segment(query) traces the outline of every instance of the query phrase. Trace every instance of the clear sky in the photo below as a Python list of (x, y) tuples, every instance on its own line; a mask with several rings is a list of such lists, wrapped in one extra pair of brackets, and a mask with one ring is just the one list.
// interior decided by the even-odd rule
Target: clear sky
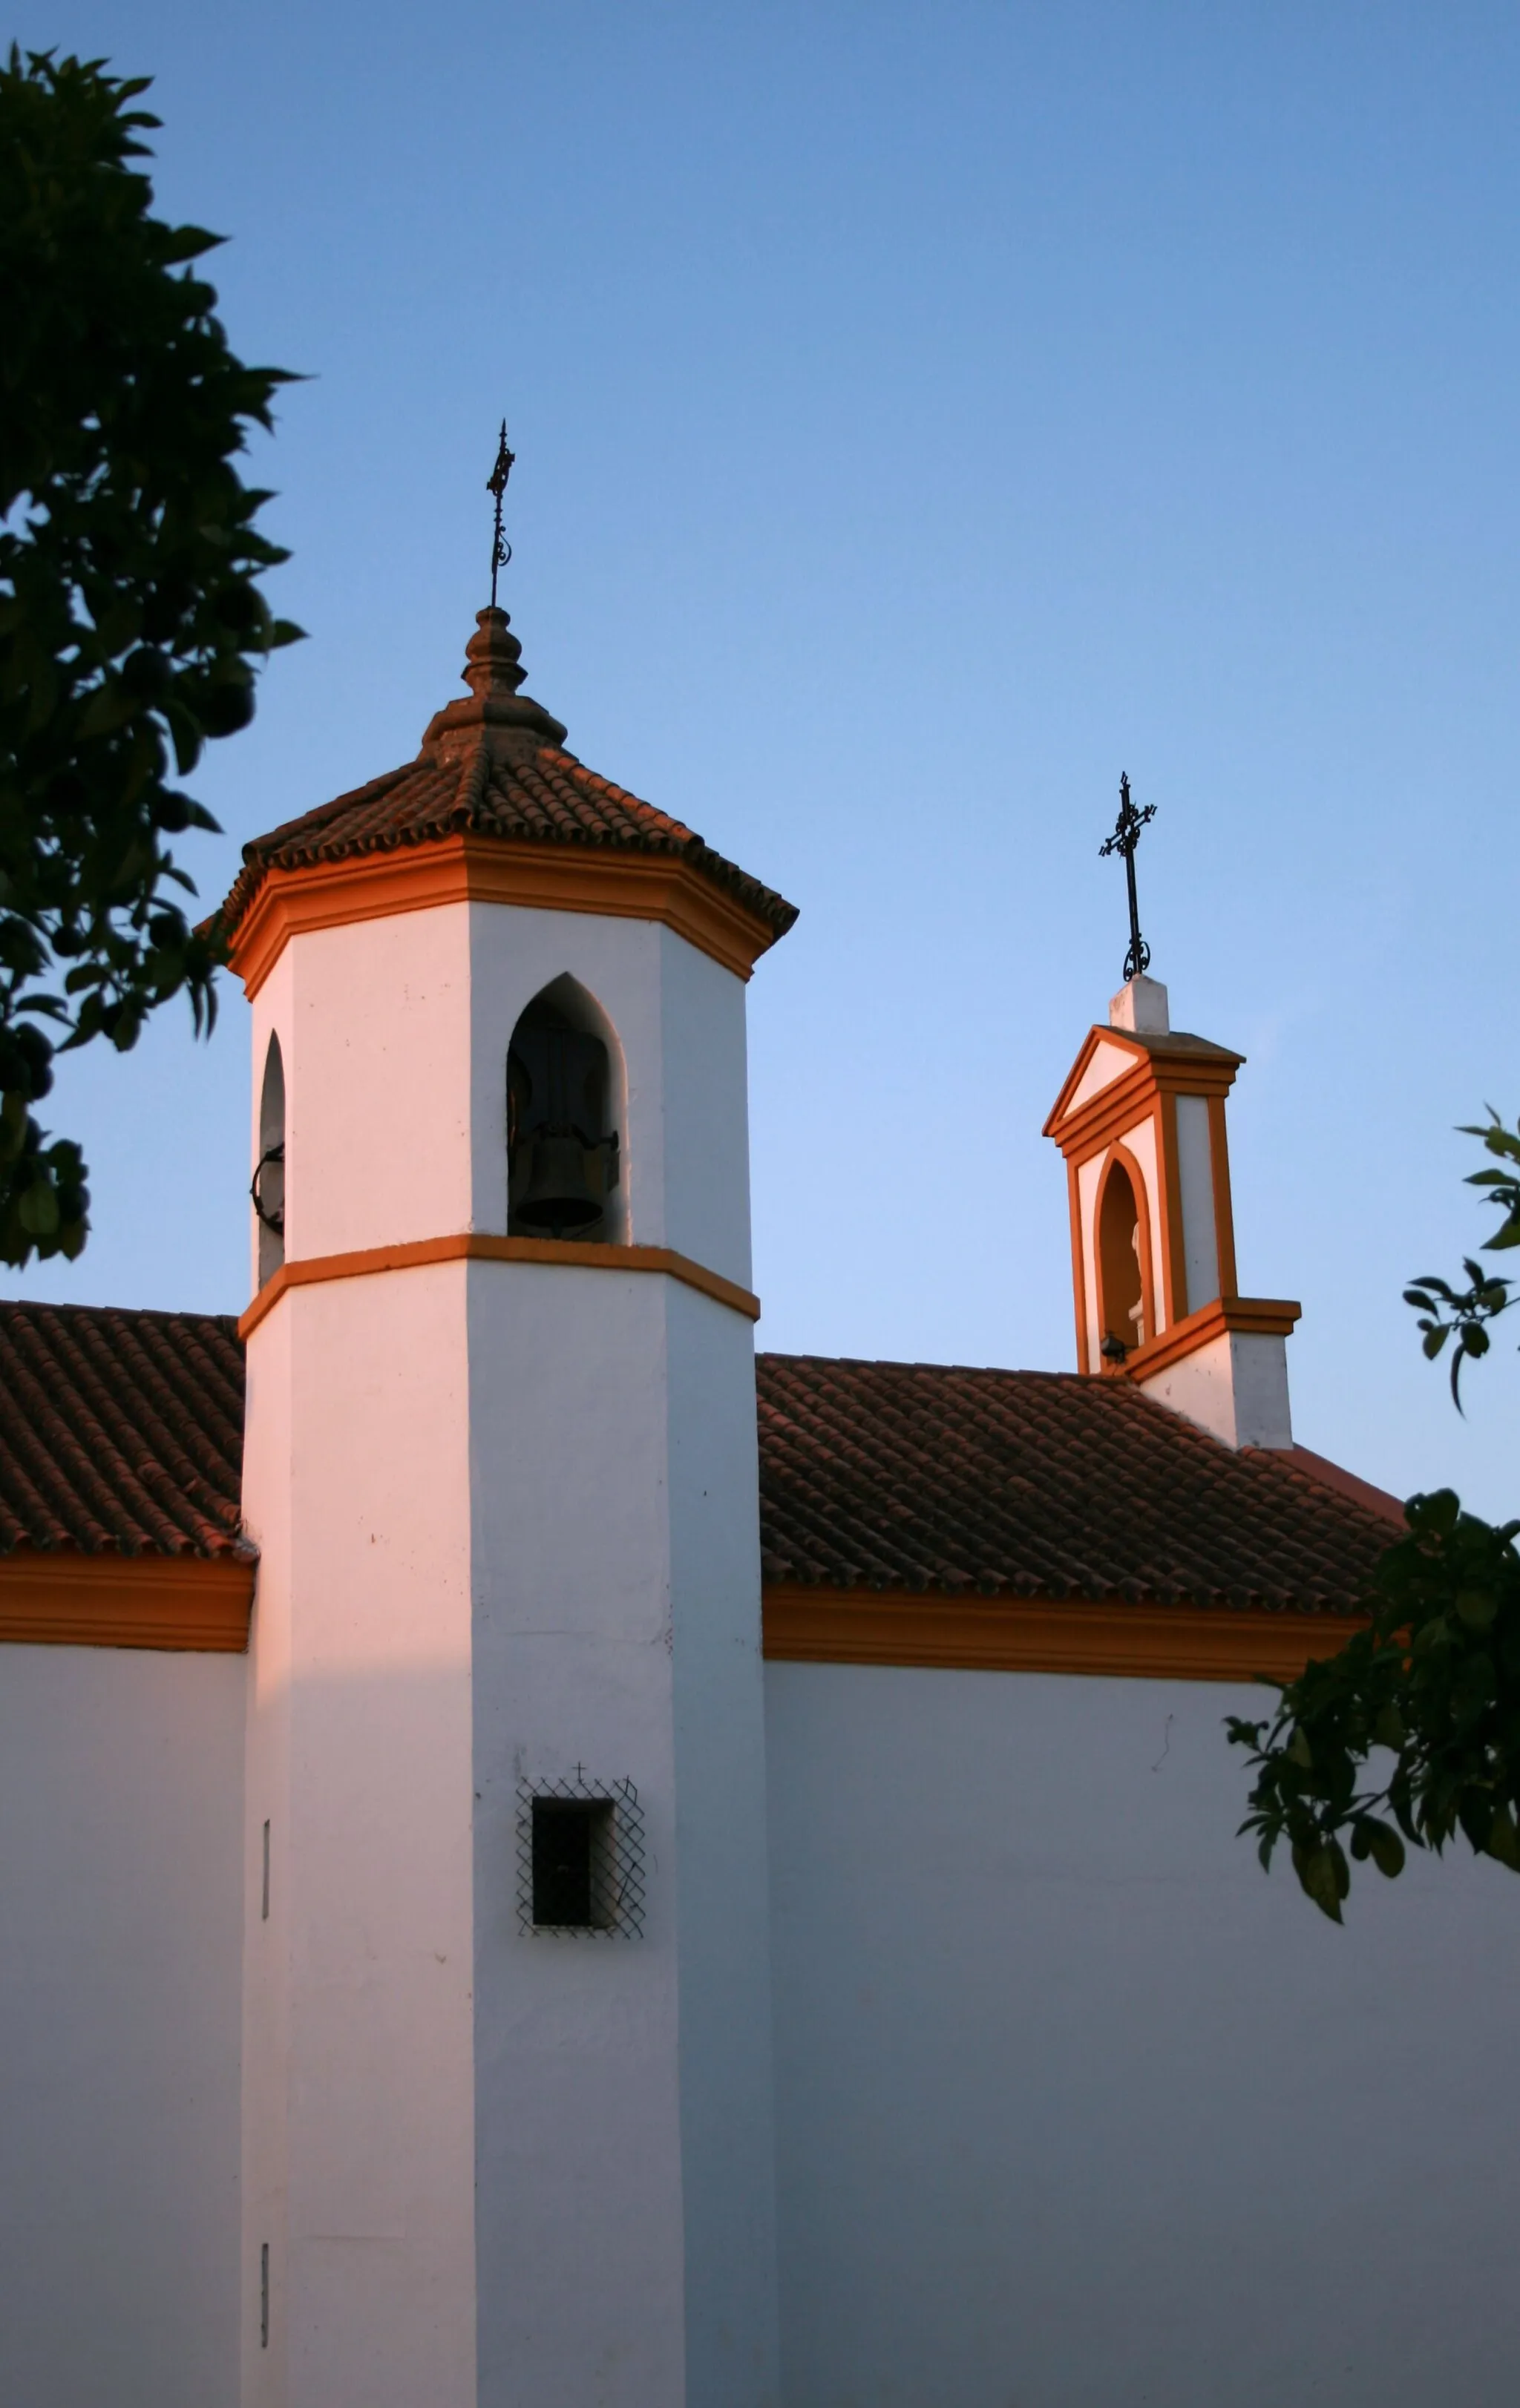
[[(1059, 1369), (1074, 1361), (1064, 1173), (1040, 1125), (1083, 1034), (1119, 982), (1126, 939), (1122, 873), (1097, 857), (1124, 768), (1158, 814), (1140, 853), (1142, 918), (1175, 1021), (1246, 1053), (1230, 1115), (1241, 1287), (1304, 1302), (1289, 1354), (1298, 1436), (1399, 1492), (1451, 1480), (1484, 1512), (1520, 1512), (1513, 1346), (1472, 1380), (1466, 1426), (1420, 1357), (1403, 1280), (1456, 1265), (1483, 1229), (1455, 1123), (1520, 1107), (1514, 1009), (1520, 509), (1517, 483), (1520, 15), (1498, 5), (994, 5), (994, 0), (451, 2), (23, 0), (15, 33), (156, 76), (160, 206), (233, 236), (212, 271), (243, 354), (307, 370), (257, 463), (293, 559), (275, 593), (311, 638), (267, 670), (253, 730), (212, 751), (195, 786), (229, 831), (189, 853), (206, 896), (220, 895), (245, 838), (406, 759), (456, 681), (489, 552), (487, 474), (503, 409), (516, 452), (505, 593), (537, 694), (592, 767), (672, 810), (802, 908), (750, 989), (756, 1256), (764, 1342), (778, 1348)], [(236, 1311), (246, 1298), (247, 1012), (227, 982), (212, 1045), (194, 1047), (176, 1012), (128, 1061), (85, 1057), (62, 1079), (50, 1118), (88, 1141), (98, 1224), (83, 1261), (11, 1283), (44, 1297)]]

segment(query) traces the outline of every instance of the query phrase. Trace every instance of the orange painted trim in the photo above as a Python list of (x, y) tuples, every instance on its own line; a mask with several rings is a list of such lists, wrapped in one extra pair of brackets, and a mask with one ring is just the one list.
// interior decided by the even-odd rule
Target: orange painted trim
[(1084, 1374), (1090, 1370), (1088, 1328), (1086, 1306), (1086, 1283), (1078, 1165), (1068, 1162), (1068, 1203), (1071, 1235), (1074, 1299), (1075, 1303), (1078, 1369)]
[(1149, 1058), (1145, 1048), (1128, 1032), (1107, 1025), (1092, 1025), (1041, 1129), (1044, 1136), (1058, 1137), (1060, 1125), (1072, 1109), (1070, 1100), (1100, 1046), (1107, 1044), (1131, 1056), (1131, 1070), (1119, 1073), (1076, 1109), (1081, 1113), (1108, 1094), (1111, 1088), (1128, 1077)]
[[(1154, 1244), (1147, 1182), (1138, 1159), (1121, 1143), (1114, 1144), (1105, 1158), (1094, 1193), (1092, 1244), (1098, 1304), (1099, 1345), (1111, 1330), (1104, 1291), (1101, 1237), (1102, 1211), (1107, 1186), (1115, 1165), (1124, 1168), (1135, 1198), (1140, 1240), (1138, 1265), (1141, 1278), (1143, 1314), (1147, 1327), (1154, 1332), (1156, 1326), (1154, 1269)], [(1104, 1376), (1123, 1368), (1111, 1365), (1104, 1359), (1099, 1364)]]
[(1141, 1382), (1166, 1369), (1226, 1333), (1287, 1337), (1301, 1315), (1302, 1306), (1296, 1301), (1220, 1297), (1212, 1300), (1128, 1354), (1119, 1369), (1122, 1375)]
[(183, 1652), (242, 1653), (247, 1647), (255, 1573), (254, 1563), (229, 1555), (208, 1558), (24, 1550), (0, 1556), (0, 1643), (77, 1645)]
[[(1072, 1135), (1119, 1090), (1133, 1094), (1129, 1082), (1182, 1093), (1227, 1093), (1244, 1058), (1223, 1050), (1212, 1054), (1156, 1054), (1126, 1031), (1106, 1025), (1095, 1025), (1090, 1030), (1042, 1127), (1042, 1134), (1052, 1138), (1067, 1152)], [(1099, 1045), (1106, 1042), (1133, 1056), (1132, 1067), (1098, 1089), (1080, 1106), (1072, 1108), (1069, 1102)]]
[(489, 839), (461, 835), (382, 853), (266, 872), (231, 941), (230, 959), (251, 999), (257, 994), (292, 935), (462, 901), (482, 901), (661, 922), (746, 981), (758, 956), (777, 939), (773, 929), (681, 860), (602, 848)]
[(1221, 1295), (1232, 1296), (1237, 1285), (1237, 1273), (1233, 1226), (1232, 1196), (1227, 1148), (1226, 1119), (1223, 1099), (1212, 1096), (1209, 1100), (1210, 1146), (1218, 1267)]
[(663, 1273), (756, 1322), (762, 1314), (759, 1299), (749, 1291), (672, 1249), (663, 1247), (515, 1238), (468, 1232), (287, 1262), (275, 1272), (238, 1319), (238, 1336), (245, 1340), (290, 1288), (456, 1260), (534, 1263), (574, 1268)]
[(1232, 1068), (1221, 1077), (1210, 1076), (1207, 1065), (1199, 1075), (1172, 1076), (1156, 1074), (1153, 1065), (1141, 1064), (1104, 1089), (1051, 1134), (1067, 1158), (1087, 1159), (1126, 1129), (1150, 1115), (1158, 1096), (1190, 1095), (1222, 1099), (1229, 1093), (1234, 1076)]
[(1134, 1605), (1118, 1600), (1095, 1603), (958, 1597), (775, 1584), (763, 1591), (763, 1654), (767, 1660), (1242, 1683), (1260, 1677), (1281, 1681), (1298, 1678), (1310, 1659), (1332, 1655), (1364, 1624), (1364, 1617)]

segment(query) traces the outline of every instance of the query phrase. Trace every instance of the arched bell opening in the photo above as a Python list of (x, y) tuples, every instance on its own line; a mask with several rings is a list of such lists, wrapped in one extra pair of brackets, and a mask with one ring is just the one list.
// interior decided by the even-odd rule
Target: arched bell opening
[(622, 1241), (626, 1222), (620, 1154), (624, 1096), (621, 1050), (610, 1025), (593, 998), (573, 978), (563, 974), (532, 999), (516, 1024), (509, 1054), (507, 1110), (509, 1235), (568, 1241)]
[(281, 1051), (277, 1034), (271, 1034), (265, 1060), (259, 1115), (259, 1157), (250, 1190), (258, 1226), (258, 1284), (262, 1287), (285, 1260), (285, 1094)]
[(1148, 1252), (1148, 1225), (1143, 1203), (1143, 1190), (1137, 1166), (1115, 1151), (1106, 1167), (1098, 1196), (1096, 1226), (1101, 1354), (1106, 1366), (1117, 1368), (1126, 1355), (1155, 1334)]

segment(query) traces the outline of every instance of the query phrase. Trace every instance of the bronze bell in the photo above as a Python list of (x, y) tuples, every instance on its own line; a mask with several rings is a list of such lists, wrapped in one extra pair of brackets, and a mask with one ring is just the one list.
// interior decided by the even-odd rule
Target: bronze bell
[(541, 1129), (531, 1136), (528, 1181), (523, 1198), (513, 1213), (518, 1222), (558, 1237), (563, 1231), (582, 1229), (602, 1216), (603, 1200), (593, 1189), (586, 1176), (585, 1147), (574, 1132)]

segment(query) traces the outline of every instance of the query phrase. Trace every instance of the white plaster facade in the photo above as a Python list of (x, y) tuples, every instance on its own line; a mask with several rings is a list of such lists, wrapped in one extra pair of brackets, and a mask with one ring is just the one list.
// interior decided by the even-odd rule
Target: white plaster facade
[(1145, 1393), (1171, 1410), (1183, 1413), (1231, 1447), (1287, 1448), (1293, 1444), (1285, 1340), (1281, 1335), (1226, 1329), (1140, 1383)]
[(1509, 2084), (1520, 1951), (1513, 1875), (1465, 1856), (1412, 1864), (1398, 1885), (1357, 1885), (1354, 1925), (1338, 1931), (1309, 1909), (1285, 1870), (1263, 1879), (1236, 1831), (1243, 1784), (1220, 1727), (1226, 1712), (1260, 1713), (1261, 1692), (1215, 1684), (773, 1663), (767, 1673), (784, 2397), (788, 2407), (954, 2408), (1424, 2408), (1434, 2400), (1507, 2408), (1520, 2370), (1520, 2310), (1509, 2239), (1520, 2212), (1520, 2149)]
[[(658, 921), (463, 900), (295, 933), (255, 996), (254, 1082), (278, 1035), (283, 1070), (286, 1267), (363, 1254), (369, 1267), (288, 1285), (251, 1332), (244, 1502), (261, 1567), (247, 1657), (63, 1647), (0, 1649), (1, 2059), (9, 2086), (1, 2197), (13, 2300), (0, 2325), (0, 2402), (29, 2408), (1201, 2408), (1509, 2406), (1520, 2369), (1520, 2317), (1507, 2257), (1520, 2196), (1509, 2094), (1520, 1928), (1496, 1867), (1414, 1864), (1396, 1892), (1360, 1883), (1353, 1928), (1334, 1932), (1235, 1838), (1245, 1784), (1220, 1726), (1260, 1696), (1208, 1682), (761, 1662), (753, 1332), (744, 1313), (661, 1269), (461, 1254), (381, 1268), (373, 1252), (507, 1229), (506, 1059), (518, 1015), (552, 982), (572, 978), (616, 1047), (620, 1237), (750, 1284), (743, 986)], [(519, 1913), (523, 1793), (582, 1774), (638, 1790), (648, 1900), (638, 1938), (524, 1932)], [(1283, 1342), (1231, 1329), (1156, 1378), (1158, 1398), (1240, 1445), (1290, 1442)], [(1188, 1297), (1209, 1268), (1194, 1221), (1212, 1193), (1209, 1122), (1178, 1114)], [(1130, 1068), (1134, 1052), (1099, 1041), (1079, 1102)], [(1160, 1193), (1153, 1122), (1126, 1140)], [(1077, 1168), (1085, 1224), (1101, 1167)]]
[[(1507, 2408), (1520, 2359), (1520, 2315), (1506, 2253), (1520, 2202), (1520, 2155), (1507, 2101), (1520, 1937), (1503, 1871), (1459, 1856), (1357, 1891), (1354, 1925), (1337, 1933), (1234, 1840), (1240, 1785), (1219, 1724), (1260, 1699), (1226, 1685), (778, 1664), (766, 1670), (782, 2365), (785, 2407), (1086, 2408), (1118, 2400), (1235, 2408), (1422, 2408), (1436, 2396)], [(237, 2389), (237, 1737), (246, 1660), (14, 1648), (3, 1660), (7, 1921), (2, 2003), (7, 2082), (5, 2241), (15, 2290), (0, 2336), (0, 2398), (50, 2408), (235, 2408)], [(509, 2086), (525, 2124), (481, 2161), (481, 2221), (512, 2234), (495, 2189), (532, 2186), (584, 2071), (599, 2125), (608, 2025), (626, 2027), (639, 2002), (599, 1987), (613, 1949), (526, 1950), (528, 1986), (509, 1995), (506, 1931), (478, 1951), (483, 2019), (536, 2041), (531, 2067)], [(516, 2403), (540, 2387), (518, 2291), (480, 2302), (478, 2398)], [(661, 2398), (653, 2376), (569, 2360), (564, 2399)], [(668, 2234), (624, 2231), (610, 2281), (640, 2285)], [(393, 2120), (371, 2143), (378, 2223), (394, 2219)], [(479, 1884), (495, 1901), (500, 1816), (485, 1815)], [(647, 2060), (635, 2086), (652, 2122), (674, 2103)], [(608, 2170), (587, 2147), (579, 2173), (595, 2204)], [(669, 1978), (657, 1940), (642, 1963), (656, 1994)], [(373, 2398), (365, 2363), (331, 2398)], [(495, 2091), (503, 2063), (482, 2053), (480, 2078)]]
[[(262, 1556), (251, 1672), (247, 1842), (243, 2396), (248, 2408), (511, 2404), (541, 2398), (761, 2408), (777, 2397), (756, 1457), (751, 1323), (667, 1276), (564, 1261), (449, 1261), (294, 1286), (251, 1334), (246, 1517)], [(747, 1286), (750, 1269), (741, 982), (658, 923), (460, 902), (294, 937), (255, 1000), (255, 1061), (279, 1034), (286, 1093), (286, 1243), (291, 1261), (507, 1226), (506, 1061), (519, 1013), (552, 981), (574, 978), (616, 1033), (626, 1232)], [(648, 1919), (638, 1942), (525, 1935), (518, 1927), (519, 1788), (576, 1769), (637, 1786), (650, 1862)], [(269, 1917), (262, 1894), (264, 1820), (271, 1823)]]
[(247, 1666), (244, 1657), (75, 1647), (0, 1647), (0, 2251), (7, 2275), (0, 2328), (0, 2399), (10, 2408), (236, 2408), (239, 2303), (238, 2070), (242, 1944), (243, 1722)]

